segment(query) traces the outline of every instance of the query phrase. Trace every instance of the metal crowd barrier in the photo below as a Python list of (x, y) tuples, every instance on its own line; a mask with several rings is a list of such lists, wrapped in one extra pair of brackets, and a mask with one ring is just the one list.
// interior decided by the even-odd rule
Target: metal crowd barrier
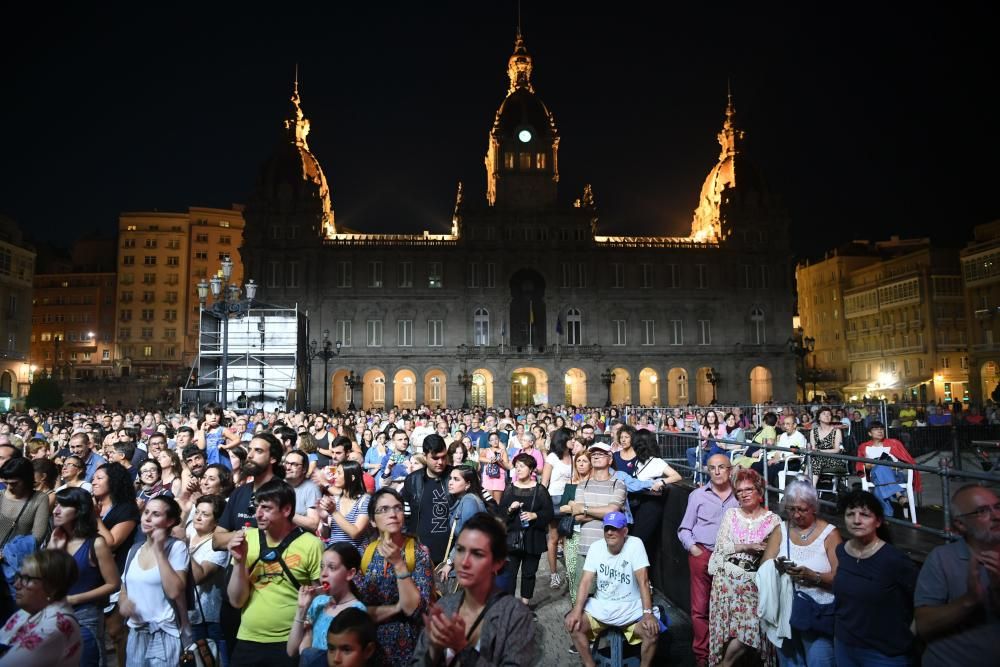
[[(949, 540), (955, 539), (955, 535), (951, 529), (951, 499), (953, 483), (957, 480), (975, 480), (995, 487), (1000, 485), (1000, 472), (964, 471), (954, 463), (960, 460), (963, 444), (1000, 446), (998, 442), (978, 441), (953, 434), (958, 427), (917, 427), (922, 429), (937, 428), (951, 433), (950, 440), (951, 447), (940, 448), (952, 452), (952, 457), (940, 457), (938, 466), (908, 464), (900, 461), (878, 460), (876, 464), (901, 470), (910, 470), (939, 477), (942, 495), (943, 530), (886, 516), (886, 521), (891, 524)], [(687, 449), (701, 444), (702, 439), (698, 434), (679, 432), (657, 432), (661, 456), (679, 471), (689, 471), (694, 478), (702, 472), (688, 465), (686, 455)], [(877, 460), (846, 454), (818, 454), (812, 450), (805, 450), (719, 438), (714, 440), (719, 444), (741, 446), (755, 446), (768, 452), (779, 451), (804, 456), (801, 471), (810, 470), (810, 457), (817, 455), (844, 462), (848, 470), (848, 477), (859, 477), (853, 464), (858, 463), (872, 465)], [(836, 503), (820, 498), (820, 506), (836, 510)], [(780, 489), (767, 484), (767, 491), (781, 493)], [(765, 494), (765, 507), (769, 502), (769, 494)]]

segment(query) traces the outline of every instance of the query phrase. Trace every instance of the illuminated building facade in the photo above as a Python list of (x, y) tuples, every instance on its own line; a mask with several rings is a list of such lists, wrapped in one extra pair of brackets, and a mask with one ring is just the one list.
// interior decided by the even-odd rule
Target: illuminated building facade
[(720, 157), (704, 182), (688, 237), (611, 236), (600, 233), (596, 199), (589, 185), (573, 204), (561, 205), (558, 196), (560, 135), (553, 115), (534, 90), (532, 59), (519, 34), (507, 66), (510, 85), (487, 136), (485, 202), (466, 201), (460, 184), (448, 234), (369, 234), (336, 225), (331, 188), (306, 139), (310, 130), (296, 85), (285, 137), (263, 167), (254, 195), (248, 200), (242, 254), (247, 273), (260, 283), (259, 299), (272, 304), (296, 304), (310, 315), (310, 339), (339, 341), (340, 349), (323, 378), (323, 363), (312, 363), (311, 407), (319, 407), (326, 392), (330, 409), (344, 409), (352, 399), (343, 379), (352, 371), (364, 380), (353, 399), (363, 407), (472, 404), (491, 405), (558, 404), (594, 405), (612, 402), (652, 405), (708, 404), (715, 395), (722, 402), (762, 402), (794, 396), (794, 359), (786, 348), (793, 303), (790, 266), (773, 258), (789, 256), (786, 218), (742, 153), (743, 132), (738, 128), (731, 97), (719, 135)]
[(197, 351), (199, 303), (196, 286), (198, 281), (217, 271), (224, 256), (230, 256), (234, 261), (233, 280), (241, 284), (243, 272), (239, 254), (236, 250), (242, 242), (243, 216), (239, 209), (191, 208), (185, 213), (149, 212), (122, 213), (119, 220), (117, 276), (116, 359), (121, 374), (126, 375), (178, 370), (190, 364)]
[(969, 355), (968, 360), (969, 390), (974, 404), (981, 404), (990, 399), (1000, 380), (1000, 220), (975, 227), (973, 234), (973, 240), (960, 254), (965, 296), (965, 315), (968, 326)]
[(27, 394), (30, 377), (29, 353), (31, 330), (32, 306), (32, 285), (36, 253), (34, 249), (24, 242), (22, 232), (14, 221), (0, 215), (0, 314), (0, 343), (3, 347), (0, 351), (0, 409), (8, 410)]

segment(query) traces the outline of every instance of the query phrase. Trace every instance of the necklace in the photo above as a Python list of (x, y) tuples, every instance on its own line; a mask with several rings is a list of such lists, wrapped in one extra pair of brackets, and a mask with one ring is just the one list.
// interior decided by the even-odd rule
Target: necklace
[(814, 521), (813, 525), (808, 531), (804, 532), (799, 532), (799, 539), (803, 542), (809, 538), (816, 528), (817, 522)]
[(867, 558), (875, 551), (882, 542), (881, 538), (876, 538), (872, 543), (860, 549), (855, 548), (857, 555), (855, 556), (857, 564), (860, 564), (860, 560)]

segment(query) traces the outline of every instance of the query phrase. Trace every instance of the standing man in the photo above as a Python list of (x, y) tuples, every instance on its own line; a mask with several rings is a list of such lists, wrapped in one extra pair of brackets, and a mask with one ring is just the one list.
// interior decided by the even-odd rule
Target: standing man
[(996, 639), (1000, 633), (1000, 500), (995, 492), (985, 487), (969, 484), (958, 489), (952, 496), (953, 526), (963, 539), (937, 547), (931, 552), (919, 574), (914, 597), (916, 631), (927, 643), (923, 658), (923, 667), (987, 664), (996, 660)]
[(80, 458), (85, 468), (85, 478), (88, 482), (92, 481), (93, 475), (99, 467), (107, 463), (107, 459), (92, 451), (91, 440), (89, 434), (85, 432), (79, 432), (72, 435), (68, 446), (71, 454)]
[(235, 648), (231, 657), (232, 664), (250, 667), (296, 667), (298, 660), (287, 655), (286, 647), (293, 624), (304, 622), (297, 616), (299, 587), (315, 585), (319, 581), (323, 548), (319, 538), (292, 524), (296, 495), (289, 485), (278, 479), (272, 479), (257, 490), (255, 514), (258, 529), (244, 529), (233, 533), (228, 545), (233, 564), (233, 572), (227, 587), (228, 600), (233, 607), (242, 610)]
[(688, 554), (690, 578), (690, 603), (693, 634), (693, 650), (698, 666), (706, 665), (709, 657), (708, 634), (709, 606), (712, 578), (708, 573), (708, 563), (714, 548), (722, 516), (726, 509), (738, 507), (738, 503), (732, 488), (730, 479), (731, 465), (727, 455), (717, 454), (710, 457), (707, 463), (710, 483), (691, 492), (683, 519), (678, 529), (678, 537)]
[[(243, 467), (245, 474), (252, 477), (251, 481), (236, 488), (231, 494), (213, 537), (213, 548), (226, 551), (233, 533), (248, 525), (256, 526), (257, 517), (256, 510), (258, 491), (266, 484), (274, 479), (280, 479), (284, 473), (281, 463), (284, 447), (272, 433), (264, 432), (256, 435), (250, 443), (247, 459)], [(294, 511), (294, 490), (291, 505)]]
[(285, 481), (293, 488), (296, 497), (295, 510), (292, 516), (292, 520), (294, 524), (314, 533), (319, 526), (320, 520), (317, 508), (317, 504), (322, 494), (319, 488), (313, 481), (306, 479), (309, 461), (306, 454), (298, 450), (293, 450), (285, 453), (283, 465), (285, 472)]
[(444, 561), (450, 532), (449, 512), (450, 500), (448, 489), (448, 477), (449, 465), (446, 442), (438, 434), (430, 434), (424, 438), (424, 454), (426, 458), (426, 467), (408, 474), (403, 482), (401, 493), (407, 511), (406, 522), (408, 531), (418, 536), (421, 543), (428, 547), (435, 566)]
[(392, 444), (383, 458), (379, 474), (375, 479), (379, 488), (397, 483), (401, 483), (407, 475), (405, 462), (410, 458), (408, 447), (409, 439), (406, 433), (400, 429), (394, 432), (392, 438)]

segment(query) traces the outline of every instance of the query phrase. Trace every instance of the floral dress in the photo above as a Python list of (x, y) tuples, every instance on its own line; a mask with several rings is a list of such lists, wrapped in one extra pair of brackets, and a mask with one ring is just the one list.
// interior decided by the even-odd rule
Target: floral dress
[[(408, 616), (399, 614), (377, 626), (377, 641), (382, 652), (383, 664), (401, 667), (408, 665), (423, 627), (423, 614), (427, 612), (434, 588), (432, 563), (429, 550), (418, 543), (415, 550), (415, 565), (412, 578), (420, 593), (421, 601), (414, 613)], [(376, 606), (392, 606), (400, 600), (394, 570), (376, 549), (366, 572), (359, 572), (354, 581), (360, 593), (362, 602), (370, 609)]]
[[(811, 458), (811, 471), (813, 475), (817, 475), (829, 472), (829, 473), (846, 472), (846, 467), (843, 461), (823, 456), (813, 455)], [(827, 435), (821, 438), (819, 434), (819, 427), (812, 428), (812, 439), (816, 444), (815, 449), (818, 451), (829, 451), (834, 449), (836, 444), (837, 429), (831, 428)]]
[(734, 637), (748, 647), (758, 649), (765, 664), (773, 664), (771, 651), (767, 650), (768, 643), (762, 638), (757, 610), (759, 596), (756, 584), (756, 562), (753, 554), (736, 551), (736, 544), (764, 543), (781, 520), (770, 510), (753, 520), (747, 518), (739, 508), (730, 508), (725, 512), (721, 521), (715, 549), (709, 561), (708, 572), (713, 577), (710, 601), (709, 626), (709, 664), (715, 665), (722, 661), (727, 642)]
[(0, 630), (0, 645), (8, 646), (8, 650), (0, 662), (6, 665), (44, 665), (48, 667), (76, 667), (80, 662), (82, 646), (79, 626), (73, 614), (72, 608), (64, 601), (52, 602), (34, 615), (30, 615), (24, 610), (17, 611)]

